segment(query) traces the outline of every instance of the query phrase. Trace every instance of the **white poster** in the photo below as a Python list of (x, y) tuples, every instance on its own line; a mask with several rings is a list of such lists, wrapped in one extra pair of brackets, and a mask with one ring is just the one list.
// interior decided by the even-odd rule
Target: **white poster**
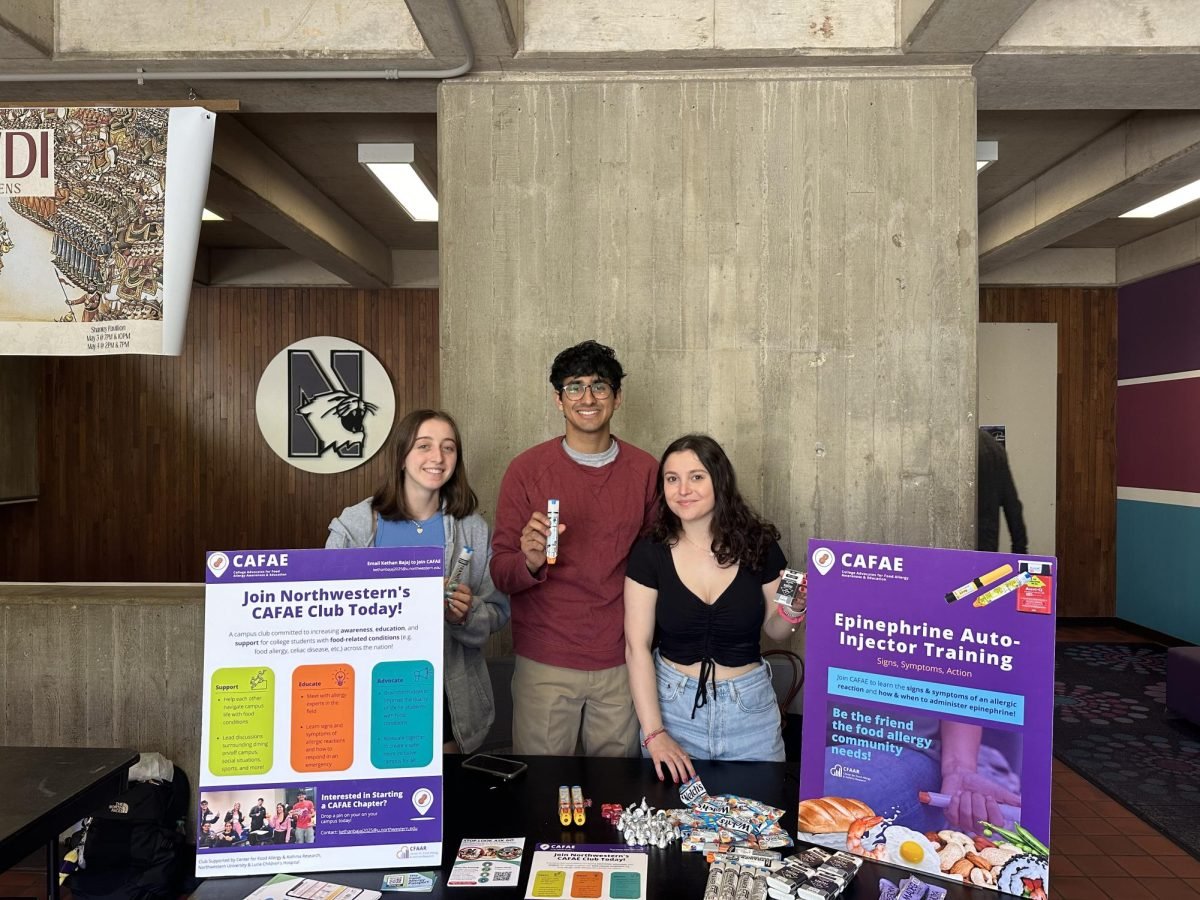
[(214, 551), (207, 554), (203, 698), (196, 872), (198, 876), (384, 868), (440, 864), (442, 834), (443, 588), (441, 548), (373, 548), (357, 550)]
[(36, 355), (177, 354), (181, 353), (203, 207), (211, 163), (215, 115), (202, 108), (45, 107), (0, 109), (0, 354)]

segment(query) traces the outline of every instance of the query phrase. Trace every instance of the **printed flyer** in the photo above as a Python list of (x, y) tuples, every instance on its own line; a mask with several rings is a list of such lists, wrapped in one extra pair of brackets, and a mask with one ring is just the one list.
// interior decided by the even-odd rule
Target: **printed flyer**
[(533, 857), (526, 899), (591, 898), (598, 900), (644, 900), (648, 868), (647, 848), (622, 845), (602, 845), (538, 844)]
[(339, 550), (214, 551), (207, 555), (203, 697), (196, 874), (200, 876), (440, 865), (442, 824), (442, 564), (440, 547)]
[(1052, 749), (1056, 560), (1046, 557), (814, 540), (809, 543), (807, 652), (798, 836), (802, 840), (856, 852), (887, 863), (1035, 900), (1045, 900), (1048, 890)]
[(448, 887), (514, 887), (518, 883), (525, 838), (464, 839), (461, 843), (446, 883)]

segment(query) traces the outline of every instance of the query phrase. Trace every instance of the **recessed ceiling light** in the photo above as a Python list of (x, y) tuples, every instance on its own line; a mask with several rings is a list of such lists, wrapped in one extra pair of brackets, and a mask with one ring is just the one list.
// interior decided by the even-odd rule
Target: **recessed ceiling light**
[(202, 209), (202, 221), (226, 221), (223, 217), (212, 211), (206, 208)]
[(415, 151), (414, 145), (410, 143), (392, 144), (358, 144), (359, 160), (392, 195), (413, 220), (419, 222), (437, 222), (439, 213), (438, 202), (433, 190), (435, 180)]
[(1122, 214), (1119, 218), (1154, 218), (1188, 204), (1200, 198), (1200, 179)]

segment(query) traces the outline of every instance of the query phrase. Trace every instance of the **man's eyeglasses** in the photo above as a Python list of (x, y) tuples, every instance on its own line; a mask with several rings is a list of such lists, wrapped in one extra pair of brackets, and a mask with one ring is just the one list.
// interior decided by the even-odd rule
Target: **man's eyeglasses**
[(596, 381), (589, 385), (582, 382), (569, 382), (563, 385), (561, 392), (564, 396), (573, 401), (581, 399), (586, 391), (590, 390), (593, 398), (597, 400), (607, 399), (613, 392), (612, 386), (605, 381)]

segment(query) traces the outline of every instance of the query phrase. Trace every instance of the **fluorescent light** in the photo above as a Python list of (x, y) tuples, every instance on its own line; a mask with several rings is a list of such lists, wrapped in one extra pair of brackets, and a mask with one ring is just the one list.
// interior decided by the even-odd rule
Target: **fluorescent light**
[(204, 208), (202, 211), (202, 221), (225, 221), (223, 217), (208, 209)]
[(414, 145), (410, 143), (398, 144), (359, 144), (359, 162), (367, 168), (383, 187), (388, 190), (411, 218), (418, 222), (437, 222), (439, 213), (438, 202), (431, 186), (436, 182), (416, 153)]
[(1127, 212), (1118, 217), (1123, 218), (1155, 218), (1192, 202), (1200, 198), (1200, 180), (1197, 180)]
[(977, 174), (998, 160), (998, 141), (976, 141), (976, 154)]

